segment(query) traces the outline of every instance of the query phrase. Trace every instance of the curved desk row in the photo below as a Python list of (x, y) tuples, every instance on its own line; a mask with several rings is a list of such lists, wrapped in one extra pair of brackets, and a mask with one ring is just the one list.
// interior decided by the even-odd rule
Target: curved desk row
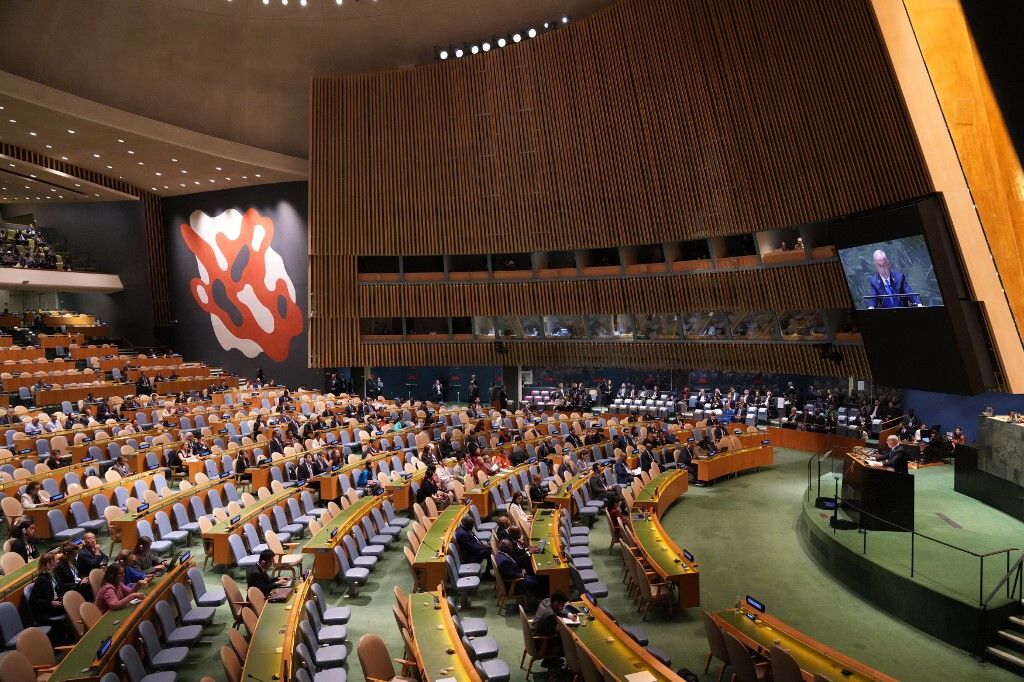
[(285, 509), (287, 501), (292, 498), (299, 499), (300, 488), (292, 487), (259, 500), (257, 504), (244, 508), (233, 524), (231, 519), (214, 525), (208, 532), (203, 534), (204, 545), (207, 549), (207, 554), (212, 554), (214, 563), (218, 565), (232, 565), (235, 561), (229, 545), (228, 538), (232, 535), (240, 534), (244, 525), (255, 520), (261, 513), (269, 513), (276, 505)]
[(135, 484), (140, 481), (145, 482), (147, 489), (152, 489), (153, 480), (160, 471), (154, 470), (133, 475), (109, 482), (95, 488), (85, 489), (81, 492), (74, 495), (64, 497), (57, 501), (53, 501), (25, 510), (25, 515), (31, 518), (36, 527), (36, 538), (41, 539), (51, 539), (53, 535), (47, 515), (49, 511), (56, 509), (67, 519), (71, 505), (77, 501), (83, 502), (87, 509), (91, 508), (92, 499), (98, 494), (106, 494), (110, 496), (117, 487), (125, 487), (134, 496)]
[(432, 585), (442, 585), (446, 582), (447, 570), (446, 558), (448, 547), (456, 530), (469, 509), (469, 504), (452, 504), (442, 511), (427, 531), (416, 553), (413, 568), (416, 575), (416, 584), (422, 588)]
[(622, 682), (629, 682), (628, 677), (640, 673), (648, 673), (647, 682), (682, 682), (682, 678), (662, 663), (633, 639), (605, 612), (584, 596), (582, 600), (573, 604), (577, 609), (589, 611), (589, 616), (581, 614), (579, 626), (568, 626), (569, 634), (576, 645), (580, 655), (588, 655), (599, 671), (603, 672), (606, 680), (613, 679)]
[(736, 450), (731, 450), (718, 454), (711, 458), (697, 458), (693, 460), (697, 469), (696, 479), (701, 482), (710, 482), (725, 476), (773, 464), (774, 445), (758, 445)]
[(668, 469), (653, 477), (639, 492), (634, 498), (633, 508), (646, 510), (662, 515), (678, 498), (688, 490), (688, 472), (684, 469)]
[(338, 575), (338, 561), (333, 549), (341, 542), (341, 538), (350, 532), (373, 509), (383, 505), (384, 496), (365, 496), (343, 510), (328, 522), (303, 545), (302, 552), (313, 556), (313, 576), (319, 580), (330, 580)]
[(723, 630), (733, 635), (749, 648), (765, 656), (769, 655), (769, 650), (775, 643), (787, 650), (797, 662), (806, 681), (811, 682), (816, 673), (836, 682), (841, 680), (863, 682), (870, 681), (895, 682), (893, 678), (853, 659), (767, 614), (741, 608), (733, 608), (711, 613), (711, 617)]
[(312, 576), (307, 579), (296, 581), (295, 588), (289, 598), (283, 602), (267, 602), (259, 616), (255, 630), (251, 635), (241, 676), (242, 680), (254, 679), (266, 682), (273, 680), (293, 680), (293, 660), (299, 621), (303, 617), (305, 610), (303, 606), (310, 597), (310, 587), (312, 583)]
[(435, 591), (413, 593), (409, 600), (409, 617), (413, 643), (413, 654), (424, 682), (451, 680), (458, 682), (481, 682), (481, 678), (464, 647), (452, 620), (448, 603), (440, 586)]
[(530, 546), (543, 546), (543, 551), (533, 554), (531, 558), (534, 571), (537, 575), (546, 576), (549, 581), (550, 593), (558, 592), (569, 594), (570, 586), (569, 562), (563, 557), (559, 529), (562, 514), (567, 512), (560, 507), (536, 509), (530, 531)]
[[(141, 591), (145, 596), (141, 603), (106, 612), (99, 621), (85, 633), (72, 650), (62, 660), (49, 679), (53, 682), (66, 682), (70, 680), (92, 681), (97, 680), (105, 674), (116, 670), (118, 666), (118, 653), (121, 647), (127, 644), (135, 644), (137, 627), (141, 621), (152, 617), (157, 602), (161, 600), (171, 601), (171, 586), (176, 583), (188, 583), (187, 570), (194, 566), (194, 559), (172, 567), (165, 575), (155, 579)], [(108, 636), (112, 639), (111, 644), (106, 653), (101, 659), (97, 659), (97, 653)]]

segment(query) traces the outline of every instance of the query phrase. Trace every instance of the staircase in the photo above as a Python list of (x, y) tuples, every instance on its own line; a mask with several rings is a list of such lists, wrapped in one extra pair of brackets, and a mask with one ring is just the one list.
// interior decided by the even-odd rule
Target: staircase
[[(985, 636), (985, 626), (983, 617), (981, 641), (986, 642), (983, 653), (984, 658), (1024, 678), (1024, 592), (1024, 554), (1023, 552), (982, 604), (983, 611), (987, 611), (991, 600), (1006, 587), (1008, 596), (1017, 601), (1018, 614), (1007, 616), (1006, 626), (993, 632), (989, 631), (990, 636)], [(1006, 606), (1012, 609), (1012, 602)]]
[[(1007, 628), (998, 630), (996, 634), (998, 638), (996, 642), (986, 647), (984, 652), (995, 662), (1000, 663), (1004, 667), (1024, 677), (1024, 617), (1017, 615), (1008, 617)], [(1021, 604), (1024, 612), (1024, 599)]]

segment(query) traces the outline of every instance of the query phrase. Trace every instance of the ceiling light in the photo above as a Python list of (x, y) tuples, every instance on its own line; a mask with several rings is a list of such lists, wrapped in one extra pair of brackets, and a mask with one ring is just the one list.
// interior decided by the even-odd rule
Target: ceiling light
[(9, 119), (9, 122), (13, 124), (13, 123), (17, 123), (17, 121), (13, 119)]
[(195, 185), (200, 185), (200, 181), (197, 180), (195, 181), (194, 182)]
[(52, 145), (47, 144), (47, 145), (44, 146), (48, 149), (52, 149), (53, 148)]
[(187, 174), (187, 170), (182, 169), (180, 172), (183, 174)]
[(138, 162), (139, 167), (140, 166), (144, 166), (144, 162), (140, 162), (142, 161)]
[(152, 187), (151, 190), (153, 191), (157, 191), (157, 188), (156, 187)]
[(287, 6), (288, 4), (288, 0), (281, 0), (283, 6)]
[(545, 29), (550, 29), (551, 25), (550, 22), (544, 22), (543, 27)]
[(343, 4), (343, 0), (335, 0), (336, 4), (339, 6), (341, 6)]
[(162, 173), (160, 172), (156, 172), (155, 175), (158, 176), (162, 176)]
[(35, 132), (29, 131), (30, 136), (37, 136), (37, 133)]
[(76, 131), (71, 129), (69, 129), (66, 131), (70, 134), (75, 134)]
[(120, 143), (124, 143), (124, 140), (122, 139), (117, 139), (117, 142)]
[(186, 187), (187, 186), (183, 183), (180, 183), (181, 188), (182, 187)]
[(448, 51), (441, 49), (439, 53), (439, 59), (444, 60), (448, 59), (449, 55)]
[(101, 158), (99, 154), (94, 153), (93, 156), (95, 158)]
[(304, 7), (307, 5), (307, 0), (300, 0), (300, 5)]
[(58, 198), (62, 199), (64, 198), (63, 195), (58, 195)]
[(507, 42), (506, 38), (502, 37), (499, 37), (496, 42), (497, 42), (497, 47), (502, 48), (506, 46)]
[(108, 165), (106, 166), (107, 168), (112, 170), (113, 169), (112, 165)]
[(225, 177), (226, 182), (227, 181), (231, 181), (231, 178), (229, 177)]
[(30, 178), (36, 179), (36, 175), (34, 174), (30, 174)]
[(261, 174), (257, 173), (256, 172), (255, 177), (260, 178), (261, 176)]
[(172, 158), (171, 161), (175, 163), (177, 163), (178, 160), (176, 158)]
[(479, 46), (475, 45), (474, 45), (470, 48), (470, 52), (475, 55), (476, 54), (478, 54), (480, 50)]
[(209, 179), (210, 184), (211, 183), (213, 183), (216, 181), (213, 179)]
[(491, 47), (490, 43), (488, 42), (483, 42), (481, 48), (484, 52), (486, 52), (490, 51)]
[(134, 151), (129, 149), (127, 153), (130, 155), (134, 155)]
[(464, 50), (461, 48), (456, 48), (454, 52), (455, 57), (458, 58), (462, 58), (464, 55)]
[(248, 179), (248, 176), (244, 175), (242, 176), (241, 176), (243, 180)]
[(75, 183), (75, 187), (81, 187), (81, 185), (77, 183)]
[(163, 187), (164, 189), (168, 189), (168, 186), (164, 185)]
[(263, 0), (263, 4), (265, 5), (269, 5), (269, 1), (271, 0)]
[(220, 167), (216, 167), (217, 172), (218, 171), (220, 171), (223, 169)]
[(528, 37), (532, 39), (536, 37), (537, 35), (537, 30), (534, 28), (529, 28), (527, 32)]
[(514, 43), (520, 43), (522, 39), (522, 35), (518, 33), (514, 33), (516, 34), (513, 34), (512, 39)]
[(67, 161), (68, 159), (69, 158), (65, 156), (61, 156), (61, 158), (62, 160)]
[(564, 16), (561, 18), (561, 22), (564, 24), (569, 22), (569, 18), (568, 16)]

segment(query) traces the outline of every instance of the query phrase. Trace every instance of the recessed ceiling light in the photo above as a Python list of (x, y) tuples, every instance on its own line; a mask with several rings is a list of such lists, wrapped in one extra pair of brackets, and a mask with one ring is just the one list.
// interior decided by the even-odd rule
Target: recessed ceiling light
[(61, 156), (61, 158), (62, 160), (67, 161), (68, 159), (69, 158), (65, 156)]
[(66, 131), (70, 134), (75, 134), (76, 131), (71, 129), (69, 129)]
[(94, 194), (95, 197), (99, 197), (100, 195), (97, 193)]
[(128, 150), (128, 154), (130, 155), (134, 155), (134, 151), (132, 150)]
[(101, 158), (99, 154), (94, 153), (93, 156), (95, 158)]
[(117, 142), (120, 143), (124, 143), (124, 140), (122, 139), (118, 139)]
[(139, 167), (140, 166), (144, 166), (144, 162), (140, 162), (142, 161), (138, 162)]
[(176, 158), (172, 158), (171, 161), (176, 163), (178, 160)]
[(534, 28), (530, 28), (527, 33), (528, 37), (531, 38), (535, 38), (537, 35), (537, 30)]
[(160, 172), (156, 172), (155, 175), (158, 176), (162, 176), (162, 173)]
[(36, 175), (34, 174), (30, 174), (30, 178), (36, 179)]
[(223, 169), (220, 167), (216, 167), (216, 170), (220, 171)]
[(9, 119), (9, 122), (13, 124), (18, 122), (14, 119)]
[(229, 177), (225, 177), (226, 182), (227, 181), (229, 181), (232, 179)]
[(153, 191), (157, 191), (157, 188), (156, 187), (152, 187), (151, 190)]
[(254, 175), (256, 176), (255, 177), (259, 178), (262, 176), (258, 173)]
[(37, 136), (37, 133), (35, 132), (31, 131), (29, 132), (30, 136)]
[(164, 189), (168, 189), (168, 186), (164, 185), (163, 187)]
[(75, 183), (75, 187), (81, 187), (81, 185), (77, 183)]
[(64, 198), (63, 195), (58, 195), (58, 198), (62, 199)]
[(108, 165), (106, 166), (107, 168), (112, 170), (113, 169), (112, 165)]
[(44, 146), (48, 149), (52, 149), (53, 148), (52, 145), (47, 144), (47, 145)]
[(201, 183), (197, 180), (195, 181), (194, 182), (195, 185), (199, 185)]
[(181, 187), (185, 187), (187, 186), (183, 183), (181, 183), (180, 185)]
[(213, 179), (209, 179), (210, 184), (211, 183), (213, 183), (216, 181)]
[(30, 186), (25, 186), (26, 189), (31, 189)]
[(243, 180), (248, 179), (248, 176), (244, 175), (242, 176), (241, 176)]
[(569, 17), (567, 16), (563, 16), (561, 19), (561, 20), (563, 24), (568, 23), (569, 19)]
[(12, 168), (16, 167), (17, 166), (13, 163), (9, 164)]

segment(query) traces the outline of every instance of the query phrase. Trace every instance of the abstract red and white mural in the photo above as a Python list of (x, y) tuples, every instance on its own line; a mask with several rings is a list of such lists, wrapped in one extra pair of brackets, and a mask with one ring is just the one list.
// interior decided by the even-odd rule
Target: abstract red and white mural
[(275, 362), (287, 360), (292, 340), (304, 330), (303, 313), (297, 302), (296, 289), (280, 254), (272, 248), (275, 227), (272, 219), (249, 207), (244, 213), (232, 208), (212, 216), (200, 210), (191, 213), (188, 224), (180, 224), (180, 233), (187, 247), (195, 257), (199, 277), (191, 279), (189, 288), (197, 304), (208, 314), (215, 337), (225, 351), (236, 349), (250, 359), (262, 353)]

